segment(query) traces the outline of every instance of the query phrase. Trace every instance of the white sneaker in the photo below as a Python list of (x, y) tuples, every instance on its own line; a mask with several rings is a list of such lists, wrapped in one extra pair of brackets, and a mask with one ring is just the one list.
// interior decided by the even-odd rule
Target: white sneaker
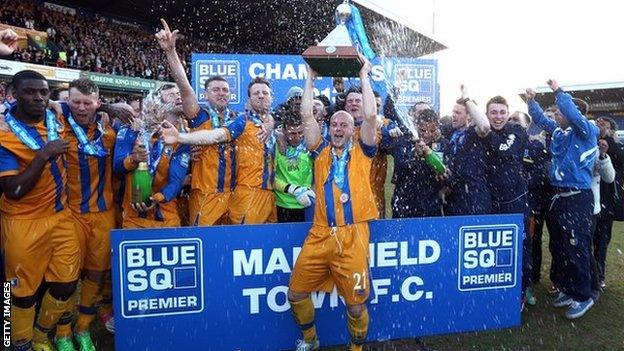
[(310, 343), (308, 343), (304, 340), (298, 340), (297, 342), (297, 346), (296, 351), (309, 351), (318, 350), (320, 346), (320, 343), (317, 337), (315, 340)]
[(115, 330), (114, 317), (110, 317), (105, 323), (105, 327), (107, 331), (113, 334), (115, 333)]
[(574, 319), (582, 317), (594, 304), (594, 299), (590, 298), (581, 302), (573, 300), (566, 314), (567, 319)]
[(554, 307), (565, 307), (570, 305), (573, 301), (572, 297), (562, 292), (559, 292), (558, 296), (554, 299), (553, 303), (552, 303)]

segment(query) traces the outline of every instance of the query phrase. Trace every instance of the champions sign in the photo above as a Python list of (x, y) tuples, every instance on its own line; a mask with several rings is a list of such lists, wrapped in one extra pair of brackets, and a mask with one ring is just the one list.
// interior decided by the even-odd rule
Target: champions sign
[[(203, 96), (205, 81), (212, 76), (219, 75), (225, 78), (229, 82), (231, 93), (230, 107), (237, 111), (243, 111), (247, 96), (246, 90), (249, 83), (255, 77), (264, 77), (271, 81), (275, 97), (274, 106), (285, 101), (288, 91), (291, 87), (296, 86), (303, 88), (307, 75), (306, 65), (301, 56), (297, 55), (255, 55), (221, 54), (192, 54), (192, 85), (200, 103), (206, 103)], [(373, 61), (373, 68), (371, 74), (373, 89), (379, 92), (384, 100), (387, 95), (386, 76), (391, 87), (398, 86), (399, 92), (396, 103), (397, 107), (406, 109), (421, 101), (429, 103), (435, 109), (439, 109), (439, 98), (437, 61), (424, 59), (400, 58), (394, 58), (381, 60), (378, 58)], [(315, 95), (322, 94), (333, 100), (336, 92), (332, 85), (332, 79), (328, 77), (321, 77), (315, 83), (316, 90)], [(358, 79), (353, 78), (346, 85), (346, 89), (351, 84), (358, 84)], [(399, 75), (401, 83), (395, 84)]]
[[(288, 283), (310, 223), (178, 228), (173, 229), (117, 230), (112, 233), (113, 261), (113, 278), (115, 293), (115, 309), (121, 315), (116, 320), (116, 348), (122, 350), (154, 349), (159, 350), (199, 349), (206, 350), (270, 350), (293, 349), (300, 333), (292, 318), (287, 297)], [(368, 303), (372, 323), (367, 338), (371, 341), (511, 327), (520, 325), (520, 284), (522, 215), (500, 215), (496, 216), (451, 217), (375, 221), (370, 223), (371, 241), (369, 249), (371, 294)], [(318, 292), (312, 294), (320, 340), (326, 346), (346, 343), (349, 337), (345, 325), (345, 304), (334, 289), (332, 293)]]

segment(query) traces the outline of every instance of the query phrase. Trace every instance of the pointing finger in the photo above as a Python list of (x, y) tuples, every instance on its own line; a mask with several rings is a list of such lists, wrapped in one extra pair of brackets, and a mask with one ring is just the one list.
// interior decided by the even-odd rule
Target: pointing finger
[(159, 20), (161, 20), (161, 24), (162, 24), (165, 31), (170, 32), (170, 29), (166, 21), (162, 18)]

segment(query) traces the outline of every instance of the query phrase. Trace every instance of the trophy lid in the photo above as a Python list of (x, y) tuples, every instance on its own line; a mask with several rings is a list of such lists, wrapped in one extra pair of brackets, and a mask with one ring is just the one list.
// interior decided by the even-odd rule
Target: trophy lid
[(336, 11), (335, 9), (335, 14), (341, 24), (345, 24), (349, 19), (352, 15), (352, 10), (348, 0), (345, 0), (344, 2), (337, 6)]
[(327, 36), (317, 45), (322, 46), (353, 46), (352, 40), (347, 28), (344, 24), (338, 24)]

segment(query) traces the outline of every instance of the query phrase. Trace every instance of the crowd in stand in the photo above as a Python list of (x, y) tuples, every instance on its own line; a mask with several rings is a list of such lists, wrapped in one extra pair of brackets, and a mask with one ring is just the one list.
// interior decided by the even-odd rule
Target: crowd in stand
[[(21, 50), (17, 50), (9, 59), (26, 62), (72, 68), (87, 71), (165, 81), (169, 79), (168, 67), (164, 62), (163, 54), (153, 46), (153, 35), (148, 27), (117, 23), (96, 14), (83, 16), (51, 9), (30, 1), (20, 0), (16, 1), (0, 0), (0, 23), (46, 32), (50, 43), (47, 48), (43, 50), (34, 46)], [(215, 48), (208, 42), (192, 38), (180, 39), (180, 52), (186, 60), (183, 61), (188, 74), (191, 52), (209, 52)], [(66, 54), (59, 56), (58, 52)]]

